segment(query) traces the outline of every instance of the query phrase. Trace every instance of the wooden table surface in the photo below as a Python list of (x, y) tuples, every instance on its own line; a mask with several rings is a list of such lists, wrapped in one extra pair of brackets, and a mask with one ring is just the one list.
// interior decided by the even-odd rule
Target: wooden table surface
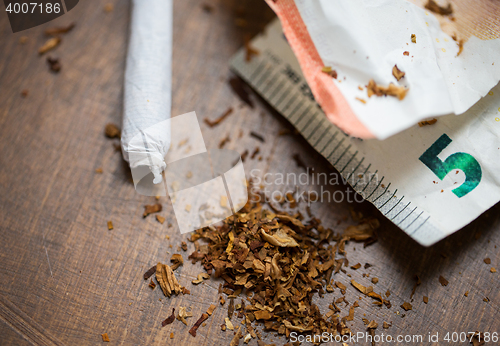
[[(143, 206), (155, 202), (154, 198), (141, 196), (133, 188), (127, 166), (102, 131), (107, 122), (121, 123), (124, 69), (128, 35), (130, 3), (126, 0), (111, 0), (115, 9), (107, 14), (101, 1), (81, 1), (74, 10), (50, 23), (15, 34), (11, 32), (6, 15), (0, 15), (0, 255), (0, 345), (94, 345), (102, 343), (101, 334), (108, 333), (112, 345), (228, 345), (233, 333), (220, 331), (227, 307), (219, 307), (194, 338), (187, 332), (198, 316), (217, 300), (218, 281), (210, 280), (196, 287), (189, 282), (202, 270), (186, 260), (193, 247), (190, 242), (188, 252), (181, 252), (187, 262), (177, 270), (180, 283), (191, 289), (191, 294), (166, 299), (159, 289), (151, 290), (141, 276), (149, 267), (159, 261), (166, 263), (186, 236), (179, 233), (168, 197), (160, 199), (167, 222), (162, 225), (151, 216), (142, 218)], [(326, 226), (340, 232), (351, 223), (350, 208), (381, 220), (378, 242), (365, 248), (355, 242), (347, 245), (349, 263), (374, 264), (370, 269), (346, 270), (359, 282), (367, 284), (372, 276), (380, 279), (374, 290), (380, 292), (391, 291), (392, 309), (374, 307), (367, 299), (362, 300), (350, 325), (353, 331), (366, 331), (361, 318), (393, 324), (387, 331), (379, 327), (376, 332), (404, 335), (438, 333), (442, 339), (447, 332), (500, 332), (500, 273), (490, 273), (490, 267), (499, 267), (500, 205), (495, 206), (467, 227), (430, 248), (422, 248), (366, 203), (332, 203), (314, 203), (312, 211)], [(291, 156), (297, 153), (316, 173), (336, 171), (298, 135), (278, 136), (280, 130), (292, 127), (253, 93), (254, 108), (247, 107), (230, 89), (228, 60), (244, 42), (245, 35), (255, 35), (274, 16), (261, 1), (204, 0), (214, 8), (212, 12), (206, 11), (199, 0), (176, 0), (174, 6), (173, 98), (172, 116), (196, 110), (208, 148), (216, 148), (221, 138), (231, 135), (226, 147), (242, 153), (259, 145), (262, 158), (247, 159), (244, 164), (247, 173), (303, 173)], [(43, 33), (45, 28), (72, 23), (77, 25), (49, 55), (60, 58), (62, 69), (58, 74), (50, 72), (44, 57), (36, 52), (46, 39)], [(177, 322), (163, 328), (159, 324), (171, 313), (171, 307), (190, 306), (194, 316), (187, 327)], [(210, 128), (201, 121), (206, 117), (215, 119), (230, 106), (236, 111), (217, 127)], [(405, 312), (399, 306), (409, 300), (416, 273), (422, 281), (413, 298), (413, 310)], [(338, 293), (315, 300), (323, 312)], [(283, 346), (286, 338), (264, 333), (267, 339)], [(248, 135), (252, 130), (266, 136), (265, 144)], [(347, 192), (348, 186), (324, 186), (327, 190)], [(359, 296), (351, 287), (345, 297), (352, 302)], [(341, 272), (334, 279), (347, 284), (351, 279)], [(440, 274), (450, 282), (445, 288), (438, 281)], [(318, 190), (318, 186), (300, 186), (302, 190)], [(108, 231), (107, 220), (113, 220), (114, 230)], [(29, 37), (25, 45), (19, 42), (21, 35)], [(20, 97), (23, 89), (30, 90), (27, 98)], [(281, 192), (294, 186), (276, 186)], [(491, 266), (482, 262), (485, 257), (491, 258)], [(428, 305), (422, 302), (423, 295), (429, 297)]]

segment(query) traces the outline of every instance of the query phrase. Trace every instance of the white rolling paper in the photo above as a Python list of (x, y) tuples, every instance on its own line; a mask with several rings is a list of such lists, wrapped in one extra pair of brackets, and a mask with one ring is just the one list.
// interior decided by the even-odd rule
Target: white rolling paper
[[(154, 183), (158, 185), (162, 180), (161, 173), (166, 166), (164, 159), (170, 146), (171, 139), (169, 122), (171, 111), (171, 78), (172, 56), (172, 0), (132, 0), (131, 28), (124, 83), (124, 109), (121, 144), (124, 158), (129, 164), (132, 170), (138, 167), (148, 167), (154, 175)], [(154, 131), (144, 131), (154, 127)]]

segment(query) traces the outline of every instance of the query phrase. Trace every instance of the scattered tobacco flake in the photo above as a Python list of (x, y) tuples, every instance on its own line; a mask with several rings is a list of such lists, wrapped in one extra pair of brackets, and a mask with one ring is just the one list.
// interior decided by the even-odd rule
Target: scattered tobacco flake
[(56, 73), (60, 72), (61, 68), (61, 66), (60, 62), (58, 58), (53, 58), (49, 56), (46, 60), (48, 64), (51, 71)]
[(408, 51), (404, 51), (403, 54), (405, 56), (409, 56), (409, 52)]
[(186, 325), (187, 325), (187, 323), (186, 318), (191, 317), (192, 317), (192, 312), (188, 312), (186, 308), (187, 307), (180, 307), (179, 310), (179, 312), (177, 316), (177, 319)]
[(205, 280), (210, 278), (210, 275), (206, 273), (201, 273), (197, 275), (197, 279), (193, 280), (192, 279), (192, 284), (197, 285), (204, 281)]
[(163, 327), (174, 322), (175, 318), (175, 308), (172, 308), (172, 314), (162, 322), (162, 327)]
[(201, 5), (201, 9), (202, 8), (204, 12), (208, 13), (212, 13), (214, 11), (214, 7), (211, 5), (206, 3), (202, 3)]
[(161, 224), (163, 224), (165, 222), (166, 218), (159, 215), (156, 215), (156, 220)]
[(120, 138), (121, 136), (121, 131), (116, 124), (108, 123), (105, 127), (105, 133), (106, 137), (111, 138)]
[(253, 160), (260, 151), (260, 148), (257, 146), (254, 150), (254, 151), (251, 156), (251, 160), (252, 158)]
[(386, 322), (384, 320), (383, 324), (383, 328), (386, 329), (387, 329), (392, 325), (390, 325)]
[(378, 325), (373, 319), (367, 326), (368, 329), (375, 329), (379, 326)]
[(103, 172), (103, 170), (100, 166), (99, 168), (95, 169), (95, 173), (100, 174), (104, 173)]
[(183, 251), (187, 251), (187, 243), (183, 241), (181, 243), (181, 248)]
[(414, 275), (415, 283), (412, 290), (410, 297), (410, 299), (412, 299), (415, 293), (417, 286), (419, 286), (421, 283), (421, 281), (418, 275), (416, 274)]
[(23, 44), (27, 43), (28, 39), (28, 37), (26, 36), (21, 36), (19, 39), (19, 43), (22, 44)]
[(364, 268), (365, 269), (367, 269), (373, 266), (374, 265), (368, 264), (370, 263), (365, 263)]
[(60, 44), (61, 40), (62, 39), (58, 37), (54, 37), (49, 39), (44, 43), (44, 45), (39, 48), (38, 53), (41, 55), (55, 48)]
[(458, 56), (463, 52), (464, 40), (465, 39), (460, 39), (457, 41), (456, 39), (457, 44), (459, 48), (458, 53), (457, 51), (457, 56)]
[(398, 65), (394, 65), (392, 72), (393, 76), (397, 79), (397, 81), (401, 80), (405, 75), (405, 72), (401, 71), (397, 66)]
[(468, 297), (469, 291), (466, 291), (464, 294), (465, 297)]
[(28, 96), (29, 92), (29, 90), (25, 89), (24, 88), (21, 92), (21, 97), (26, 98)]
[(260, 54), (260, 51), (251, 46), (251, 43), (250, 36), (246, 36), (245, 39), (244, 43), (245, 53), (245, 61), (247, 62), (251, 61), (252, 57)]
[(232, 323), (227, 316), (226, 318), (225, 316), (225, 324), (226, 328), (230, 330), (234, 330), (234, 327)]
[(324, 73), (325, 73), (332, 77), (332, 78), (337, 79), (337, 72), (330, 67), (332, 66), (324, 66), (321, 71)]
[(110, 340), (107, 333), (103, 333), (105, 334), (101, 334), (102, 338), (102, 341), (105, 342), (110, 342)]
[(416, 43), (416, 35), (415, 34), (411, 34), (411, 39), (412, 43)]
[(172, 331), (170, 334), (170, 339), (173, 339), (174, 338), (174, 334)]
[(239, 326), (238, 329), (230, 343), (230, 346), (237, 346), (239, 345), (239, 341), (242, 336), (241, 330), (241, 326)]
[(218, 146), (220, 150), (221, 149), (225, 146), (226, 143), (230, 141), (230, 136), (228, 135), (220, 141)]
[(248, 157), (249, 151), (247, 149), (241, 154), (241, 158), (242, 162), (245, 162), (247, 155)]
[(293, 153), (292, 157), (295, 162), (299, 168), (303, 168), (304, 169), (307, 171), (307, 167), (306, 165), (298, 153), (294, 154)]
[(143, 217), (145, 217), (149, 215), (149, 214), (156, 213), (162, 211), (162, 205), (158, 203), (157, 204), (151, 205), (146, 205), (144, 206), (145, 210), (144, 209)]
[(438, 4), (433, 0), (427, 0), (429, 1), (425, 4), (425, 8), (432, 12), (445, 16), (446, 15), (451, 15), (453, 12), (452, 7), (450, 2), (446, 7), (441, 6)]
[(492, 273), (496, 273), (497, 272), (496, 268), (492, 267), (491, 266), (490, 272)]
[(108, 221), (107, 224), (108, 230), (113, 230), (114, 226), (113, 228), (113, 224), (112, 221)]
[(428, 297), (426, 296), (423, 297), (423, 301), (426, 305), (428, 302)]
[(230, 77), (229, 84), (233, 92), (237, 94), (241, 100), (251, 108), (254, 108), (254, 104), (250, 98), (249, 88), (243, 81), (240, 77), (235, 76), (231, 78)]
[(366, 100), (363, 99), (358, 97), (356, 97), (354, 98), (364, 104), (366, 104)]
[(218, 125), (233, 112), (233, 108), (231, 107), (230, 107), (220, 116), (217, 119), (213, 120), (213, 121), (208, 118), (204, 118), (204, 122), (210, 127), (214, 127)]
[(491, 259), (490, 258), (486, 258), (483, 260), (485, 264), (491, 264)]
[(208, 311), (206, 311), (208, 315), (212, 315), (213, 311), (216, 309), (216, 305), (212, 304), (211, 304), (207, 310)]
[(433, 119), (422, 121), (418, 123), (419, 127), (422, 127), (428, 125), (432, 125), (436, 123), (437, 121), (437, 119), (433, 118), (435, 119)]
[(162, 289), (163, 293), (168, 297), (172, 294), (177, 294), (181, 293), (182, 289), (173, 273), (172, 269), (168, 265), (158, 262), (156, 269), (156, 279)]
[(367, 85), (367, 93), (368, 97), (375, 95), (380, 97), (383, 96), (392, 96), (396, 97), (400, 100), (404, 99), (409, 89), (402, 86), (398, 86), (392, 83), (390, 83), (387, 87), (376, 84), (372, 78)]
[(171, 264), (172, 262), (173, 264), (171, 267), (172, 270), (176, 270), (179, 266), (183, 265), (183, 259), (181, 255), (179, 254), (173, 254), (170, 260)]
[(143, 276), (145, 281), (146, 280), (149, 279), (152, 275), (156, 273), (156, 268), (157, 266), (156, 265), (152, 267), (147, 271), (145, 272)]
[(442, 286), (447, 286), (449, 282), (444, 277), (440, 275), (439, 277), (439, 281)]
[(233, 317), (234, 311), (234, 298), (232, 297), (229, 298), (228, 314), (228, 318), (231, 319)]
[(406, 311), (412, 310), (412, 305), (410, 303), (406, 302), (405, 302), (400, 306)]
[(151, 278), (149, 285), (148, 285), (151, 289), (155, 289), (156, 285)]
[(359, 263), (356, 264), (350, 267), (351, 269), (356, 270), (360, 268), (361, 268), (361, 264)]
[(476, 331), (470, 340), (470, 343), (474, 346), (480, 346), (485, 345), (484, 337), (483, 334), (477, 331)]
[(377, 284), (379, 281), (379, 279), (375, 277), (373, 278), (371, 279), (373, 280), (371, 280), (373, 284)]
[(56, 35), (68, 33), (70, 31), (75, 27), (75, 23), (74, 23), (69, 24), (69, 25), (61, 27), (57, 27), (49, 28), (45, 30), (45, 35), (48, 36), (54, 36)]
[(201, 316), (189, 331), (190, 334), (194, 337), (196, 337), (196, 332), (197, 330), (204, 321), (208, 319), (209, 315), (207, 313), (203, 313)]
[(265, 140), (263, 136), (253, 131), (250, 132), (250, 136), (251, 136), (262, 142), (265, 142)]

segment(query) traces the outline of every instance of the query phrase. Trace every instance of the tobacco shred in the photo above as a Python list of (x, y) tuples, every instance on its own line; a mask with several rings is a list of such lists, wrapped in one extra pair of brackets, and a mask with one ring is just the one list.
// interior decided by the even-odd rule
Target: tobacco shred
[(173, 254), (171, 259), (170, 260), (173, 264), (171, 267), (172, 270), (176, 270), (179, 266), (183, 265), (183, 259), (181, 255), (179, 254)]
[(212, 304), (211, 304), (207, 310), (207, 314), (210, 315), (212, 315), (213, 311), (216, 309), (216, 305)]
[(192, 284), (197, 285), (204, 281), (205, 279), (209, 279), (210, 277), (211, 276), (206, 273), (201, 273), (197, 275), (197, 279), (196, 280), (192, 280)]
[(436, 123), (437, 121), (437, 119), (433, 118), (435, 119), (433, 119), (422, 121), (418, 123), (419, 127), (422, 127), (428, 125), (432, 125)]
[(61, 66), (60, 62), (58, 58), (53, 58), (49, 56), (46, 60), (48, 64), (51, 71), (56, 73), (60, 72), (61, 68)]
[(439, 281), (442, 286), (447, 286), (449, 282), (448, 281), (448, 280), (444, 278), (444, 277), (440, 275), (439, 277)]
[(230, 141), (230, 136), (228, 135), (220, 141), (218, 146), (220, 150), (221, 149), (225, 146), (226, 143)]
[(233, 112), (233, 108), (231, 107), (227, 109), (221, 116), (214, 120), (213, 121), (208, 118), (204, 118), (204, 122), (210, 127), (214, 127), (218, 125)]
[(397, 66), (398, 65), (394, 65), (392, 72), (393, 76), (397, 79), (397, 81), (401, 80), (405, 75), (405, 72), (401, 71)]
[(367, 85), (367, 93), (368, 97), (375, 95), (380, 97), (383, 96), (392, 96), (396, 97), (400, 100), (404, 99), (409, 89), (402, 86), (398, 86), (391, 83), (387, 87), (376, 84), (372, 78)]
[(251, 61), (252, 57), (260, 54), (260, 51), (251, 46), (251, 41), (249, 36), (247, 36), (246, 35), (244, 44), (245, 52), (245, 61), (247, 62)]
[(106, 137), (111, 138), (120, 138), (121, 136), (121, 132), (117, 125), (110, 123), (108, 123), (105, 127), (105, 133)]
[(209, 316), (207, 313), (203, 313), (201, 316), (189, 331), (190, 334), (194, 337), (196, 337), (196, 334), (197, 330), (205, 320), (207, 320)]
[(172, 314), (162, 322), (162, 327), (163, 327), (169, 324), (173, 323), (173, 322), (175, 319), (175, 308), (172, 308)]
[(149, 279), (154, 273), (155, 275), (156, 269), (157, 266), (156, 265), (152, 267), (149, 270), (145, 272), (143, 276), (145, 281), (146, 280)]
[(485, 345), (484, 335), (481, 333), (477, 331), (476, 331), (472, 337), (471, 340), (471, 344), (474, 346), (480, 346)]
[(332, 77), (332, 78), (337, 79), (337, 74), (336, 70), (334, 70), (329, 66), (325, 66), (322, 68), (322, 72), (327, 74)]
[(432, 12), (442, 15), (451, 15), (453, 12), (452, 7), (450, 2), (446, 7), (441, 6), (438, 4), (433, 0), (428, 0), (428, 1), (425, 6), (425, 8)]
[(151, 289), (155, 289), (156, 285), (151, 279), (150, 281), (149, 286)]
[(44, 43), (44, 45), (40, 47), (38, 51), (40, 55), (42, 55), (47, 52), (55, 48), (60, 44), (61, 40), (62, 39), (58, 37), (54, 37), (49, 39)]
[(112, 221), (108, 221), (107, 224), (108, 230), (113, 230), (114, 228)]
[(415, 293), (417, 286), (419, 286), (421, 283), (421, 281), (418, 275), (416, 273), (414, 277), (416, 282), (415, 283), (412, 290), (410, 297), (410, 299), (412, 299)]
[(263, 136), (253, 131), (250, 132), (250, 136), (251, 136), (262, 142), (265, 142), (265, 140)]
[(406, 311), (412, 310), (412, 305), (410, 303), (406, 302), (405, 302), (400, 306)]
[(105, 334), (101, 334), (103, 342), (110, 342), (110, 341), (109, 337), (107, 333), (103, 333)]
[(254, 149), (254, 151), (251, 156), (251, 159), (254, 159), (257, 155), (258, 153), (259, 155), (260, 149), (258, 146)]
[(405, 56), (409, 56), (409, 52), (408, 51), (404, 51), (403, 54)]
[(165, 296), (170, 297), (171, 294), (177, 294), (181, 293), (182, 289), (173, 273), (172, 269), (168, 265), (158, 262), (156, 269), (156, 279), (160, 285)]
[(179, 312), (177, 316), (177, 319), (186, 325), (187, 325), (187, 323), (186, 318), (191, 317), (192, 317), (192, 312), (188, 312), (186, 308), (187, 307), (180, 307), (179, 310)]
[(428, 302), (428, 297), (426, 296), (423, 297), (423, 301), (426, 305)]
[(63, 27), (57, 27), (49, 28), (45, 30), (45, 35), (48, 36), (54, 36), (56, 35), (68, 33), (70, 31), (75, 27), (75, 23), (72, 23), (68, 25)]
[(486, 258), (483, 260), (485, 264), (491, 264), (491, 259), (490, 258)]
[(230, 346), (237, 346), (239, 345), (239, 341), (242, 336), (241, 330), (241, 326), (240, 326), (234, 336), (230, 343)]
[(411, 39), (412, 43), (416, 43), (416, 35), (415, 34), (411, 34)]
[(144, 206), (145, 210), (144, 209), (143, 217), (145, 217), (149, 215), (149, 214), (156, 213), (162, 211), (162, 205), (158, 203), (159, 204), (150, 205), (146, 205)]

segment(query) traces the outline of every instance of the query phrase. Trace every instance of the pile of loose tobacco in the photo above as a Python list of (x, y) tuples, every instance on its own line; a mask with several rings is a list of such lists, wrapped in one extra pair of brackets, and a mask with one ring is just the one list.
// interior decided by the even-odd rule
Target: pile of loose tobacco
[[(333, 292), (335, 285), (345, 294), (345, 286), (332, 280), (332, 274), (339, 272), (343, 265), (348, 266), (346, 258), (340, 255), (344, 255), (344, 245), (347, 240), (370, 241), (374, 238), (374, 229), (378, 227), (378, 221), (374, 219), (366, 220), (357, 226), (350, 226), (342, 236), (338, 236), (330, 229), (323, 227), (318, 219), (313, 218), (304, 225), (299, 214), (293, 216), (285, 212), (276, 213), (263, 208), (262, 204), (250, 200), (245, 207), (234, 215), (228, 218), (219, 227), (210, 226), (195, 231), (190, 238), (197, 250), (189, 256), (193, 263), (200, 261), (207, 272), (223, 279), (225, 284), (220, 288), (219, 293), (226, 293), (229, 297), (228, 318), (225, 325), (234, 316), (234, 299), (243, 292), (247, 299), (236, 305), (239, 311), (238, 316), (244, 318), (249, 337), (255, 337), (251, 323), (256, 321), (264, 324), (266, 330), (276, 331), (287, 336), (292, 331), (320, 334), (324, 332), (345, 334), (350, 332), (345, 322), (352, 319), (354, 311), (350, 311), (348, 316), (341, 318), (337, 315), (340, 311), (335, 302), (330, 305), (330, 311), (323, 315), (316, 305), (312, 303), (313, 295), (317, 292), (321, 297), (325, 291)], [(352, 284), (363, 293), (374, 298), (379, 305), (385, 304), (389, 307), (390, 303), (378, 294), (374, 293), (372, 287), (365, 287), (353, 281)], [(237, 344), (241, 333), (237, 333), (232, 344)], [(198, 240), (205, 240), (208, 245), (200, 245)], [(220, 301), (224, 305), (225, 299), (221, 294)]]

